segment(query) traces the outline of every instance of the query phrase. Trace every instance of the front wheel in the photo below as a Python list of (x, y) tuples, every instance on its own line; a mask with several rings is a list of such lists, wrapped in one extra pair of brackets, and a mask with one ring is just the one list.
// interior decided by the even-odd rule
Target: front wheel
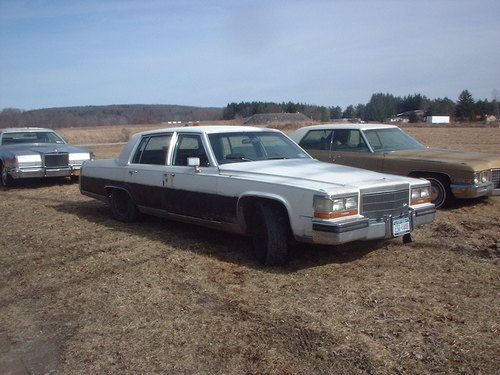
[(252, 224), (253, 228), (253, 247), (255, 256), (260, 263), (271, 266), (280, 266), (286, 264), (289, 259), (288, 251), (289, 231), (288, 217), (285, 210), (277, 204), (266, 202), (259, 202), (256, 208)]
[(444, 207), (449, 204), (453, 197), (450, 189), (449, 182), (446, 178), (441, 176), (428, 175), (424, 176), (431, 184), (431, 199), (433, 204), (435, 204), (436, 208), (440, 208)]
[(111, 210), (113, 218), (119, 221), (126, 222), (132, 222), (136, 220), (138, 216), (138, 210), (135, 204), (132, 200), (127, 192), (119, 189), (115, 189), (111, 191), (110, 200)]
[(6, 169), (0, 163), (0, 182), (3, 187), (7, 187), (12, 185), (12, 178), (8, 173)]

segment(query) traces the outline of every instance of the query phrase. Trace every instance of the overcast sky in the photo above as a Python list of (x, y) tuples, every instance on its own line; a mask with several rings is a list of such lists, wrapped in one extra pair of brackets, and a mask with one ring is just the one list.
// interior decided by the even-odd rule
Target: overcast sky
[(66, 106), (145, 103), (208, 106), (225, 106), (228, 102), (253, 100), (270, 101), (296, 101), (327, 106), (366, 103), (374, 92), (386, 92), (398, 95), (421, 93), (431, 98), (446, 97), (456, 100), (461, 90), (467, 88), (476, 99), (492, 99), (493, 90), (500, 92), (500, 0), (403, 1), (292, 1), (110, 1), (102, 0), (70, 1), (0, 1), (0, 108), (13, 107), (25, 109)]

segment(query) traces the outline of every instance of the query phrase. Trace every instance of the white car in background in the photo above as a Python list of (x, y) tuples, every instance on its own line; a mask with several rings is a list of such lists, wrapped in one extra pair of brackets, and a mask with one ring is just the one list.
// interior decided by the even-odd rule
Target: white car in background
[(140, 133), (133, 136), (117, 159), (91, 161), (84, 164), (81, 171), (80, 188), (83, 194), (102, 200), (110, 205), (112, 214), (118, 220), (128, 222), (136, 220), (139, 213), (151, 214), (252, 236), (255, 255), (260, 262), (271, 265), (285, 264), (288, 259), (288, 244), (291, 239), (302, 242), (333, 245), (359, 240), (379, 239), (406, 236), (416, 227), (434, 221), (435, 209), (430, 200), (430, 184), (427, 180), (387, 175), (355, 168), (328, 164), (316, 161), (280, 131), (267, 129), (235, 126), (204, 126), (161, 129)]
[(84, 148), (67, 144), (62, 137), (52, 130), (43, 128), (7, 128), (0, 130), (0, 181), (3, 186), (9, 186), (14, 180), (28, 178), (68, 177), (77, 181), (82, 163), (93, 158), (93, 153)]

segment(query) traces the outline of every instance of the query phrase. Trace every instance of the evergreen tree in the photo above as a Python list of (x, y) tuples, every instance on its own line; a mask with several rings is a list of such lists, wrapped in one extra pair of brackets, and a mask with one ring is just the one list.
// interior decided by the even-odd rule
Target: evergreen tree
[(346, 119), (353, 118), (356, 116), (355, 110), (353, 105), (348, 105), (342, 115), (343, 118), (348, 118)]
[(340, 106), (336, 106), (334, 107), (330, 107), (330, 118), (333, 119), (340, 119), (342, 116), (342, 110)]
[(473, 121), (475, 116), (474, 109), (475, 103), (473, 98), (471, 94), (468, 90), (464, 90), (459, 94), (458, 100), (455, 111), (457, 118), (461, 120), (466, 120)]

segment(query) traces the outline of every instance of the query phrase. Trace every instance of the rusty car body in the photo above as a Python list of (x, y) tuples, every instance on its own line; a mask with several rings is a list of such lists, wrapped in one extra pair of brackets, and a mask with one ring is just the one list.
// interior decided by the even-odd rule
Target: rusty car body
[(395, 176), (343, 166), (324, 163), (313, 159), (303, 150), (280, 131), (244, 126), (202, 126), (153, 130), (134, 135), (117, 159), (95, 160), (83, 164), (80, 181), (80, 189), (83, 194), (109, 203), (114, 219), (127, 222), (134, 221), (140, 212), (253, 236), (254, 254), (260, 262), (267, 264), (284, 264), (288, 259), (288, 244), (290, 239), (302, 242), (333, 245), (354, 241), (408, 236), (413, 228), (434, 221), (435, 209), (430, 200), (430, 184), (427, 180)]
[(291, 138), (318, 160), (399, 175), (426, 178), (431, 182), (433, 203), (439, 208), (444, 206), (454, 198), (473, 198), (500, 194), (500, 155), (429, 148), (423, 145), (397, 126), (382, 124), (360, 124), (338, 123), (304, 127), (291, 134)]

